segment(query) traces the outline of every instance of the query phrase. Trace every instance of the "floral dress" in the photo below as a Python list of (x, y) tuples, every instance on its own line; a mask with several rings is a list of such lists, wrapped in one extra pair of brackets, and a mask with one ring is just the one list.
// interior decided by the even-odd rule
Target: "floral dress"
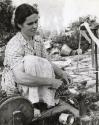
[(23, 61), (24, 56), (29, 55), (35, 55), (41, 57), (45, 57), (43, 58), (47, 57), (47, 54), (45, 49), (44, 46), (42, 39), (38, 36), (34, 36), (36, 37), (33, 39), (34, 46), (32, 47), (27, 43), (29, 42), (25, 40), (21, 33), (22, 32), (18, 32), (8, 43), (6, 47), (5, 53), (4, 64), (4, 69), (2, 75), (2, 79), (1, 83), (2, 89), (6, 91), (7, 95), (10, 96), (16, 94), (17, 94), (18, 91), (17, 86), (14, 80), (13, 72), (13, 68), (21, 62)]

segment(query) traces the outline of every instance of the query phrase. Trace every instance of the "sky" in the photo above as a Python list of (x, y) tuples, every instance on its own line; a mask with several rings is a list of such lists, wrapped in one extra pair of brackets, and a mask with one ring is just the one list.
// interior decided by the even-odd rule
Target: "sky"
[(92, 15), (92, 17), (96, 16), (97, 18), (98, 23), (99, 21), (98, 22), (99, 18), (99, 0), (20, 0), (22, 1), (18, 0), (11, 0), (13, 1), (13, 5), (17, 6), (21, 4), (22, 3), (28, 3), (32, 5), (34, 4), (32, 3), (37, 3), (38, 5), (39, 10), (40, 14), (40, 24), (43, 29), (48, 29), (53, 31), (54, 30), (60, 31), (63, 27), (67, 27), (70, 23), (76, 20), (78, 20), (79, 17), (88, 15)]

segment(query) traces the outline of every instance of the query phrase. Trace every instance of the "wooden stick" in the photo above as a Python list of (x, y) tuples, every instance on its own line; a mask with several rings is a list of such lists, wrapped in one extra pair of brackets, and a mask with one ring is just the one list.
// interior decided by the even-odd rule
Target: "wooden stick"
[(96, 94), (98, 91), (98, 63), (97, 50), (97, 45), (95, 43), (95, 67), (97, 72), (96, 73)]
[(91, 48), (91, 53), (92, 63), (92, 67), (95, 67), (95, 57), (94, 53), (95, 55), (94, 51), (95, 43), (91, 40), (92, 47)]
[(78, 53), (77, 66), (77, 70), (79, 73), (79, 55), (80, 57), (79, 53), (81, 41), (81, 32), (80, 30), (79, 41), (78, 49)]

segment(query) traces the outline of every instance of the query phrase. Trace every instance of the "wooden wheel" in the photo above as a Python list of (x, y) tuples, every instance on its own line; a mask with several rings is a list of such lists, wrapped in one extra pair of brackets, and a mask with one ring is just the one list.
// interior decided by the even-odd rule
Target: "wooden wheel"
[(13, 113), (16, 112), (20, 111), (24, 116), (24, 121), (26, 125), (27, 125), (32, 121), (33, 115), (33, 108), (32, 104), (29, 100), (25, 98), (20, 96), (15, 96), (17, 97), (11, 97), (5, 100), (4, 101), (0, 106), (0, 125), (13, 125)]

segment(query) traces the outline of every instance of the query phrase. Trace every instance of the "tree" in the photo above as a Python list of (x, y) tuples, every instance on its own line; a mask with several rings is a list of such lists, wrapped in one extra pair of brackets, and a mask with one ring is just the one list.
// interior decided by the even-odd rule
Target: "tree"
[(14, 9), (16, 8), (12, 6), (12, 1), (10, 0), (5, 0), (2, 2), (0, 2), (0, 41), (2, 41), (2, 45), (6, 44), (6, 43), (9, 37), (10, 38), (14, 32), (14, 29), (11, 23), (11, 21)]
[[(78, 17), (80, 18), (76, 21), (70, 24), (70, 31), (74, 31), (73, 32), (69, 38), (69, 39), (66, 40), (67, 45), (74, 50), (77, 49), (78, 49), (79, 42), (79, 38), (80, 32), (79, 27), (82, 23), (87, 22), (91, 25), (89, 26), (94, 28), (95, 27), (97, 23), (96, 20), (96, 16), (86, 15), (88, 16), (82, 17)], [(91, 47), (89, 42), (83, 37), (81, 37), (81, 48), (83, 52), (84, 52)], [(89, 36), (87, 32), (86, 32), (88, 36)]]

